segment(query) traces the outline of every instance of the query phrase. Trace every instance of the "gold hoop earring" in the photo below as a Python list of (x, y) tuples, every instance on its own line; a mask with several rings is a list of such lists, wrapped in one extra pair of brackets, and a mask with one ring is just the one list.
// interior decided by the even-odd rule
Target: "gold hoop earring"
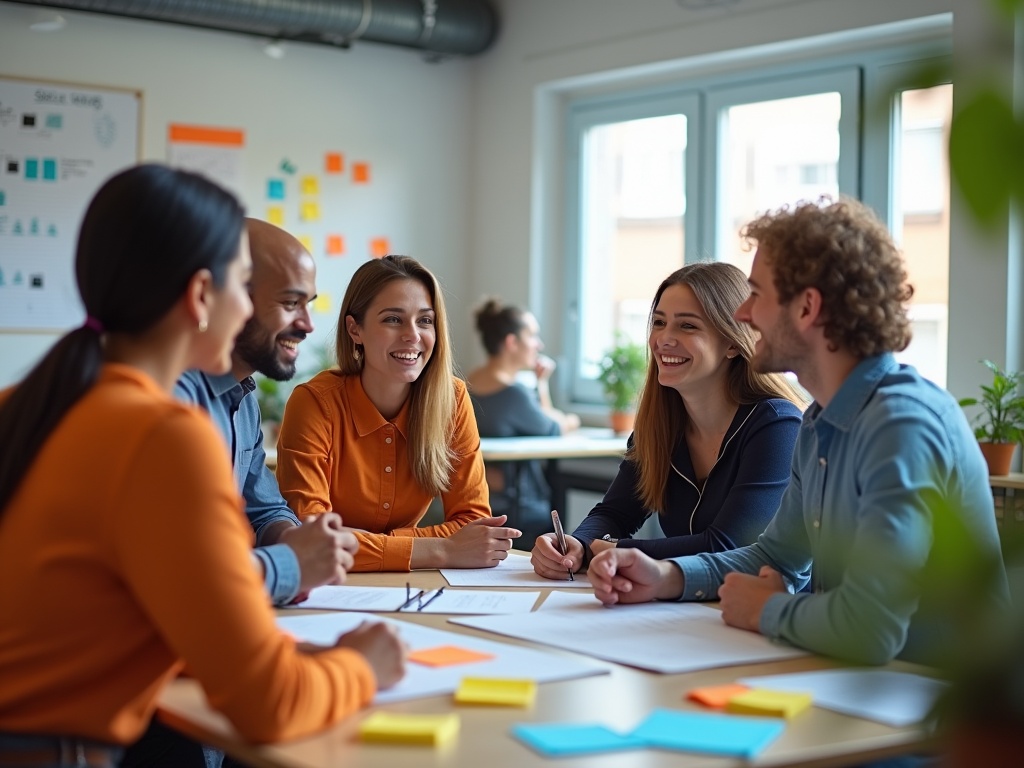
[(360, 362), (362, 361), (362, 352), (359, 346), (355, 346), (353, 349), (352, 356), (355, 361)]
[(201, 333), (205, 333), (208, 328), (208, 323), (205, 319), (199, 321), (198, 326), (198, 331)]

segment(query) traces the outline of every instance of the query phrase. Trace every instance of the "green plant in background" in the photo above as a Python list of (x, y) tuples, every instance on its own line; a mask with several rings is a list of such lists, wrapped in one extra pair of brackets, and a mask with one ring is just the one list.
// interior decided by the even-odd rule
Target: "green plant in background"
[(626, 412), (632, 410), (647, 368), (646, 347), (626, 340), (622, 335), (616, 333), (616, 344), (600, 361), (597, 379), (602, 385), (605, 396), (615, 411)]
[(261, 414), (261, 420), (265, 422), (278, 422), (282, 421), (285, 402), (280, 382), (261, 376), (256, 376), (256, 395)]
[[(308, 354), (311, 358), (311, 365), (287, 382), (279, 382), (258, 374), (254, 377), (257, 385), (256, 396), (260, 407), (261, 417), (264, 422), (280, 422), (283, 418), (284, 407), (288, 397), (296, 385), (307, 381), (320, 372), (334, 367), (335, 361), (332, 342), (309, 347)], [(307, 346), (301, 348), (306, 352)]]
[(991, 386), (981, 385), (982, 395), (980, 400), (976, 398), (964, 398), (959, 401), (961, 407), (981, 405), (982, 410), (972, 422), (975, 426), (975, 435), (978, 441), (996, 443), (1018, 443), (1024, 435), (1024, 397), (1018, 394), (1019, 385), (1022, 376), (1021, 372), (1006, 372), (989, 360), (980, 361), (993, 372), (993, 382)]

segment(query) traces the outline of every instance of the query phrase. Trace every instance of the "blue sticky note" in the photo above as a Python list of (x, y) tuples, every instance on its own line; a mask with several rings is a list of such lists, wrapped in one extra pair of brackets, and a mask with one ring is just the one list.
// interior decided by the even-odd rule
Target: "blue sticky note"
[(45, 120), (45, 125), (47, 129), (62, 129), (62, 114), (47, 114)]
[(552, 724), (517, 724), (512, 727), (512, 734), (527, 745), (544, 755), (557, 756), (577, 755), (645, 748), (644, 742), (631, 736), (624, 736), (614, 732), (601, 725), (591, 724)]
[(271, 179), (268, 182), (267, 198), (274, 200), (281, 200), (285, 199), (285, 186), (283, 180)]
[(657, 709), (632, 732), (631, 737), (639, 739), (651, 747), (683, 751), (702, 752), (748, 758), (753, 758), (784, 732), (786, 722), (773, 719), (726, 715), (693, 713), (663, 709)]
[(5, 192), (2, 190), (0, 190), (0, 206), (4, 206), (6, 201)]
[(37, 179), (39, 172), (39, 164), (38, 159), (32, 158), (26, 158), (25, 163), (25, 179)]
[(43, 179), (46, 180), (53, 181), (57, 179), (57, 160), (50, 158), (45, 158), (43, 161)]

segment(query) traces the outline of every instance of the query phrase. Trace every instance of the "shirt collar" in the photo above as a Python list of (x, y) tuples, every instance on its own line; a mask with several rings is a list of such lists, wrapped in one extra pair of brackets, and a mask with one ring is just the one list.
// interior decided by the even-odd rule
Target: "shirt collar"
[(407, 432), (409, 409), (409, 399), (403, 404), (402, 408), (393, 420), (389, 422), (382, 416), (364, 391), (360, 377), (356, 375), (348, 376), (349, 382), (348, 386), (352, 408), (352, 420), (358, 436), (363, 437), (389, 424), (393, 424), (404, 438), (408, 439)]
[(898, 364), (891, 353), (887, 352), (880, 355), (866, 358), (859, 363), (847, 377), (826, 408), (819, 412), (818, 416), (837, 428), (848, 431), (877, 388), (883, 377), (897, 368)]
[(223, 395), (236, 387), (240, 387), (244, 390), (243, 395), (252, 392), (255, 388), (255, 382), (251, 376), (247, 377), (240, 382), (230, 372), (222, 375), (215, 375), (204, 373), (202, 375), (212, 395), (218, 397)]

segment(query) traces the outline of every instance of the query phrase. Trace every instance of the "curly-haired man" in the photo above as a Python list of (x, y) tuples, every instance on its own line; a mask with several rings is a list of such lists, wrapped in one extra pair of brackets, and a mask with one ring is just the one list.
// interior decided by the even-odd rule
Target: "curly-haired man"
[(762, 371), (792, 371), (815, 400), (805, 413), (795, 449), (790, 483), (775, 518), (755, 544), (729, 552), (653, 561), (634, 549), (611, 549), (595, 557), (589, 571), (597, 596), (606, 604), (654, 599), (721, 600), (724, 620), (730, 625), (763, 633), (818, 653), (870, 664), (883, 664), (896, 657), (935, 664), (949, 648), (949, 628), (956, 619), (943, 596), (922, 588), (936, 535), (953, 518), (960, 535), (973, 535), (978, 549), (998, 565), (997, 582), (990, 591), (1001, 603), (1007, 594), (986, 467), (964, 415), (950, 395), (892, 357), (911, 340), (905, 305), (912, 292), (897, 248), (883, 225), (860, 203), (847, 199), (806, 204), (764, 215), (747, 226), (744, 234), (758, 245), (750, 277), (751, 295), (735, 315), (761, 333), (752, 363)]

